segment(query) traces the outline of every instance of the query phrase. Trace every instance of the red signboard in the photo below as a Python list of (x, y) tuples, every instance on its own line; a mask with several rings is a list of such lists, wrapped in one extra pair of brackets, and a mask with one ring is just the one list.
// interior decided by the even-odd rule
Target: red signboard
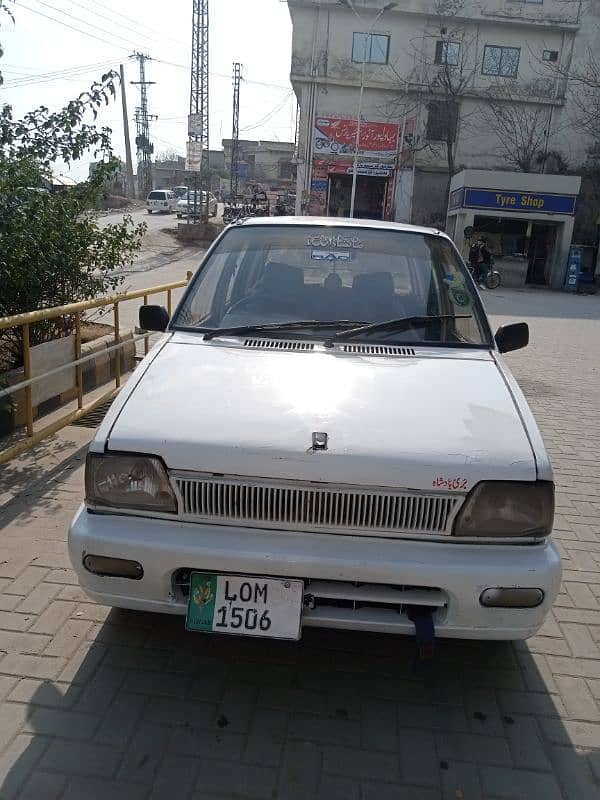
[[(315, 121), (315, 154), (348, 154), (354, 152), (357, 132), (357, 119), (342, 119), (331, 117), (317, 117)], [(361, 123), (359, 146), (359, 152), (364, 155), (394, 155), (397, 151), (401, 126), (397, 124), (365, 121)]]

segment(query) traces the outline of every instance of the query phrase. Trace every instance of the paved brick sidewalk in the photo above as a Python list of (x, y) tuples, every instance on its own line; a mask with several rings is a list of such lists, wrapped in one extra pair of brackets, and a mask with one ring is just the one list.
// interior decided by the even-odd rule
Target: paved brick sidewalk
[[(277, 798), (281, 800), (416, 800), (539, 799), (597, 800), (600, 795), (600, 499), (600, 298), (571, 297), (552, 293), (500, 291), (485, 297), (495, 320), (528, 318), (532, 328), (533, 346), (508, 358), (533, 406), (555, 466), (558, 489), (556, 534), (564, 559), (564, 585), (555, 609), (539, 636), (519, 645), (440, 641), (432, 673), (422, 676), (411, 671), (412, 642), (391, 637), (308, 631), (299, 645), (185, 635), (182, 620), (108, 610), (88, 602), (78, 588), (66, 556), (66, 526), (82, 495), (82, 466), (88, 432), (72, 428), (1, 474), (0, 485), (0, 797), (130, 800), (157, 798)], [(9, 489), (17, 496), (1, 507)]]

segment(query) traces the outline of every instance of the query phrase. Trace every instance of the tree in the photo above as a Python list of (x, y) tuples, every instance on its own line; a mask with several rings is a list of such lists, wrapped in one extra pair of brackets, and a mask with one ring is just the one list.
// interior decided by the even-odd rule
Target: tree
[(471, 93), (473, 80), (477, 67), (476, 60), (473, 56), (476, 49), (476, 37), (460, 19), (466, 0), (434, 0), (430, 26), (423, 40), (412, 44), (414, 67), (408, 75), (402, 76), (392, 67), (398, 81), (398, 96), (396, 103), (403, 107), (417, 98), (421, 109), (426, 115), (424, 144), (419, 145), (445, 157), (448, 175), (445, 200), (449, 197), (451, 180), (456, 171), (456, 146), (461, 126), (471, 114), (466, 113), (463, 100)]
[(167, 162), (177, 162), (180, 156), (175, 148), (170, 147), (166, 149), (156, 156), (156, 163)]
[[(128, 215), (118, 223), (99, 228), (93, 215), (89, 213), (103, 192), (106, 180), (114, 171), (117, 162), (112, 153), (109, 128), (96, 126), (85, 121), (90, 115), (95, 119), (100, 107), (109, 103), (116, 93), (117, 73), (111, 71), (56, 113), (42, 106), (15, 121), (10, 105), (4, 105), (0, 111), (0, 236), (2, 243), (0, 254), (0, 317), (92, 298), (117, 287), (122, 280), (117, 271), (131, 263), (140, 247), (145, 225), (135, 225)], [(91, 152), (100, 163), (90, 178), (67, 193), (54, 195), (43, 190), (44, 180), (51, 178), (53, 167), (59, 160), (69, 165)], [(0, 333), (0, 367), (17, 366), (22, 360), (21, 329), (9, 329)], [(30, 341), (34, 344), (72, 332), (75, 321), (67, 316), (55, 321), (36, 324), (30, 329)], [(5, 4), (0, 0), (0, 11), (7, 10)]]
[(487, 101), (481, 110), (483, 128), (494, 133), (497, 139), (500, 152), (504, 155), (507, 164), (516, 170), (528, 173), (540, 171), (540, 165), (544, 164), (547, 138), (550, 121), (550, 106), (534, 101), (540, 98), (540, 92), (535, 84), (525, 85), (504, 83), (491, 87)]

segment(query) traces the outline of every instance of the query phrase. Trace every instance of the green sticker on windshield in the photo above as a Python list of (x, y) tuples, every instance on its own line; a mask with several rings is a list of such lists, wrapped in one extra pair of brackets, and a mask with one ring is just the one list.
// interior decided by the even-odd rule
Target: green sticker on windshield
[(465, 307), (471, 305), (471, 296), (465, 285), (465, 281), (464, 276), (458, 274), (447, 277), (444, 282), (449, 286), (449, 292), (453, 300), (458, 306)]

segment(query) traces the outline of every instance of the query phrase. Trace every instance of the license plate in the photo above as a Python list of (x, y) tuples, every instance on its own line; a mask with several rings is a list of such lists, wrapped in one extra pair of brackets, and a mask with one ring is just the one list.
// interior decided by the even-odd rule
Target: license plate
[(190, 591), (186, 621), (187, 630), (295, 640), (300, 639), (300, 625), (303, 595), (303, 581), (232, 575), (218, 575), (213, 573), (193, 572), (190, 579)]

